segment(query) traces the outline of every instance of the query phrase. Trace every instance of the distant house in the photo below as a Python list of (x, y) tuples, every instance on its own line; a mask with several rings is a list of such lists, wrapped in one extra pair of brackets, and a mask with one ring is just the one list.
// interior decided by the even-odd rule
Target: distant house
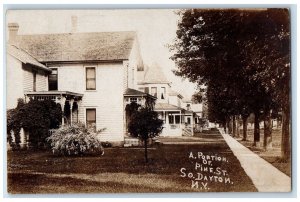
[(139, 71), (138, 84), (138, 90), (148, 93), (157, 98), (154, 110), (158, 112), (160, 116), (160, 118), (164, 120), (163, 130), (161, 136), (184, 136), (182, 135), (193, 136), (193, 113), (190, 109), (185, 107), (183, 101), (183, 96), (171, 89), (171, 84), (166, 78), (160, 66), (156, 64), (152, 64), (151, 66), (146, 66), (144, 71)]
[(182, 96), (171, 89), (171, 84), (165, 77), (158, 65), (144, 66), (140, 53), (138, 40), (135, 32), (118, 32), (72, 33), (24, 35), (18, 35), (18, 24), (9, 22), (9, 41), (7, 47), (7, 109), (15, 108), (19, 97), (26, 101), (30, 98), (40, 100), (50, 99), (60, 104), (63, 114), (62, 125), (80, 122), (90, 125), (95, 125), (96, 129), (107, 128), (104, 132), (99, 135), (100, 141), (108, 141), (116, 145), (124, 145), (126, 138), (130, 138), (127, 131), (127, 122), (126, 105), (132, 102), (136, 102), (142, 105), (156, 101), (155, 109), (164, 121), (163, 136), (193, 135), (193, 113), (188, 106), (183, 106)]

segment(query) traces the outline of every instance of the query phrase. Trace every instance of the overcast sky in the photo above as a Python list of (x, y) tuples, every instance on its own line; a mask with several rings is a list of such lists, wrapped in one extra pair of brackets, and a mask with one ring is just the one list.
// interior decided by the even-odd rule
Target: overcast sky
[(17, 22), (19, 25), (19, 34), (63, 33), (71, 32), (71, 16), (77, 16), (78, 23), (77, 32), (90, 32), (113, 31), (136, 31), (138, 35), (138, 39), (140, 44), (140, 48), (144, 63), (151, 65), (153, 63), (158, 63), (162, 68), (166, 76), (172, 83), (172, 88), (178, 91), (187, 98), (191, 96), (195, 90), (195, 85), (187, 81), (184, 81), (180, 78), (175, 76), (171, 71), (175, 66), (174, 62), (169, 59), (171, 55), (166, 45), (172, 43), (176, 36), (177, 24), (179, 18), (174, 12), (174, 10), (160, 9), (142, 9), (138, 10), (134, 9), (128, 10), (55, 10), (39, 10), (7, 11), (7, 23), (12, 22)]

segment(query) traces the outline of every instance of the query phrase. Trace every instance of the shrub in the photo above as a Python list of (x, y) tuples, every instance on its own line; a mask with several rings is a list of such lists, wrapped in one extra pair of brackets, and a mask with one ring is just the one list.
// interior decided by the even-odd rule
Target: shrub
[(103, 131), (104, 129), (97, 131), (92, 127), (87, 128), (82, 124), (81, 123), (77, 124), (64, 126), (58, 129), (49, 136), (46, 140), (50, 143), (53, 153), (53, 154), (66, 155), (73, 155), (94, 154), (104, 154), (104, 151), (100, 141), (97, 137), (97, 134)]
[[(18, 103), (16, 109), (11, 109), (7, 111), (7, 140), (13, 148), (20, 148), (20, 131), (22, 127), (26, 132), (29, 132), (29, 140), (30, 145), (34, 148), (38, 148), (41, 144), (44, 147), (45, 139), (48, 135), (48, 130), (58, 128), (60, 124), (62, 117), (61, 107), (53, 101), (49, 100), (40, 101), (36, 100), (31, 100), (26, 104), (23, 99), (18, 99)], [(14, 135), (15, 140), (13, 143), (11, 134), (12, 130)]]

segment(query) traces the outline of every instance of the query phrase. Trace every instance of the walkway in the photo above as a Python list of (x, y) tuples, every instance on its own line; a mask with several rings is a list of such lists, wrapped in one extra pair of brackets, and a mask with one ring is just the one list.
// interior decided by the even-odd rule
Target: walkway
[(272, 165), (247, 148), (245, 147), (233, 138), (227, 134), (222, 133), (222, 135), (228, 145), (234, 154), (240, 162), (242, 167), (250, 178), (252, 179), (253, 183), (259, 192), (291, 192), (291, 178), (286, 175), (280, 171)]

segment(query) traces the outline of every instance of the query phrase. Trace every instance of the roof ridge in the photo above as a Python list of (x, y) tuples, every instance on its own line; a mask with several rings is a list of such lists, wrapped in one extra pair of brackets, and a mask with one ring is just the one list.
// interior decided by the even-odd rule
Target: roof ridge
[(94, 31), (96, 32), (71, 32), (55, 33), (46, 33), (30, 34), (19, 34), (16, 36), (30, 36), (47, 35), (68, 35), (85, 34), (89, 34), (106, 33), (132, 33), (136, 35), (136, 31), (104, 31), (98, 32)]

